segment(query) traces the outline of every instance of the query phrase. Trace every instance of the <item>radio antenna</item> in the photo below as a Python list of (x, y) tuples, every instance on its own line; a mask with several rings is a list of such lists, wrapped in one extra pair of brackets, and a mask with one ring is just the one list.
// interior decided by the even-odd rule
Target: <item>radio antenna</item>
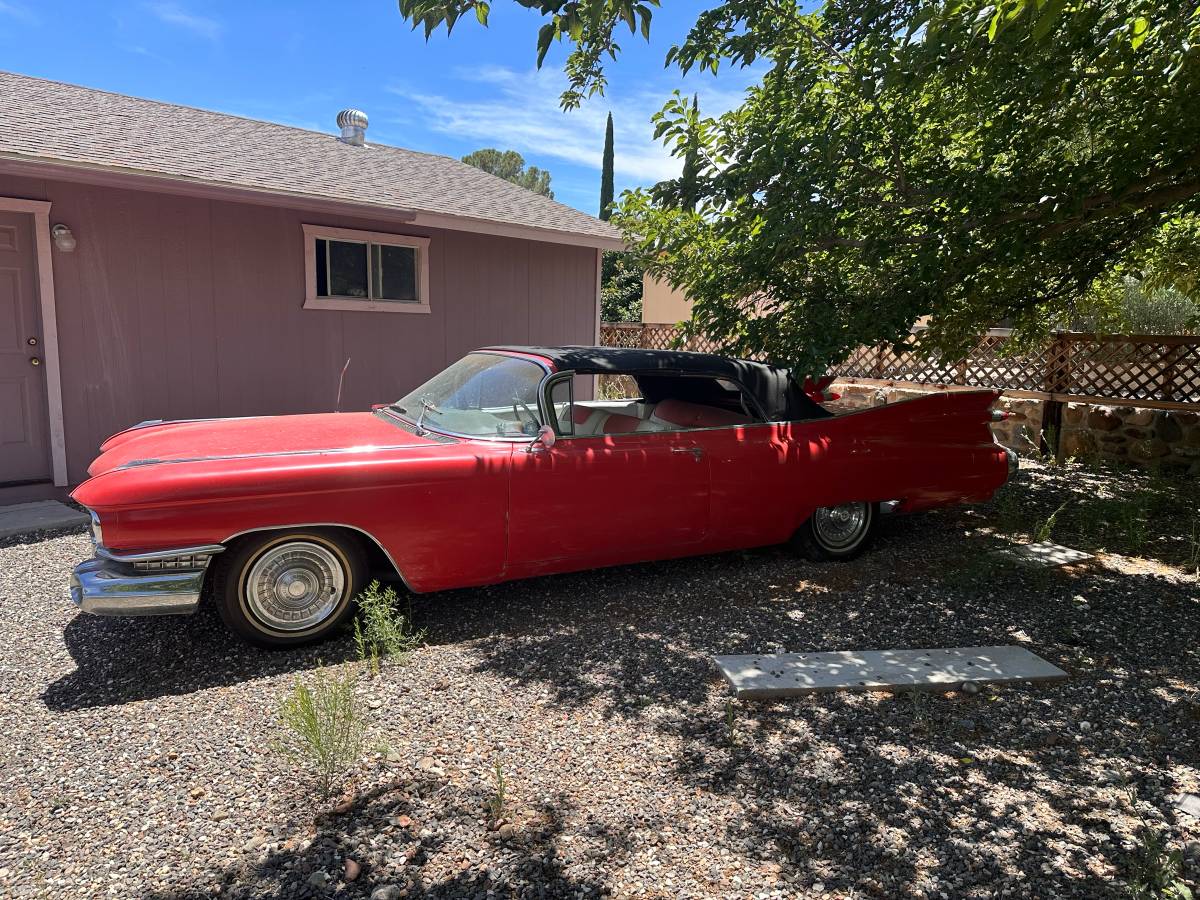
[(345, 375), (349, 367), (351, 361), (351, 357), (348, 357), (340, 374), (337, 393), (337, 398), (335, 406), (335, 412), (340, 412), (340, 407), (342, 396)]

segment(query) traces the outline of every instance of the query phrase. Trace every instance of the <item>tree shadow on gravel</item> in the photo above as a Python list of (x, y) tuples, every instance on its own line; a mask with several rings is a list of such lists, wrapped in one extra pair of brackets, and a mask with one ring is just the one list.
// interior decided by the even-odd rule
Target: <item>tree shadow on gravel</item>
[[(1138, 738), (1139, 726), (1121, 723), (1097, 740), (1080, 739), (1077, 726), (1053, 688), (1000, 690), (974, 700), (963, 695), (850, 697), (842, 695), (772, 704), (738, 704), (736, 741), (731, 744), (724, 722), (682, 713), (659, 724), (681, 738), (676, 777), (697, 790), (739, 802), (745, 812), (730, 825), (725, 845), (751, 847), (763, 857), (782, 861), (780, 875), (795, 884), (882, 897), (909, 896), (929, 888), (923, 881), (933, 872), (950, 897), (986, 897), (1006, 888), (1017, 896), (1127, 897), (1120, 877), (1128, 855), (1119, 845), (1131, 836), (1113, 827), (1130, 785), (1145, 797), (1163, 794), (1162, 772), (1170, 757), (1194, 745), (1197, 729), (1181, 730), (1136, 760), (1129, 759), (1129, 740)], [(1021, 714), (1047, 699), (1053, 710), (1036, 729), (1020, 727)], [(1169, 704), (1159, 701), (1142, 708), (1158, 721), (1173, 719)], [(917, 723), (910, 707), (917, 702), (926, 707)]]
[[(562, 801), (540, 803), (505, 839), (487, 826), (485, 792), (478, 786), (466, 786), (423, 775), (398, 778), (356, 797), (351, 808), (339, 814), (330, 811), (279, 830), (260, 847), (244, 849), (241, 861), (200, 878), (190, 888), (144, 895), (146, 900), (198, 900), (215, 896), (264, 900), (291, 898), (365, 898), (386, 884), (404, 891), (405, 898), (488, 898), (597, 897), (606, 892), (603, 884), (571, 878), (564, 870), (564, 853), (557, 844), (569, 809)], [(594, 837), (617, 854), (627, 838), (597, 830)], [(352, 857), (362, 868), (355, 881), (345, 880), (344, 860)]]
[(66, 626), (62, 637), (77, 668), (48, 686), (41, 697), (51, 711), (64, 711), (115, 705), (169, 695), (177, 695), (287, 672), (296, 672), (355, 658), (353, 642), (346, 632), (320, 645), (292, 650), (265, 650), (243, 643), (226, 630), (212, 604), (204, 602), (195, 614), (187, 616), (116, 618), (79, 614)]
[[(933, 873), (950, 896), (989, 897), (1002, 884), (1017, 896), (1119, 897), (1129, 831), (1113, 830), (1126, 813), (1126, 783), (1169, 816), (1170, 773), (1176, 764), (1200, 765), (1200, 651), (1184, 637), (1200, 629), (1200, 591), (1195, 584), (1153, 573), (1129, 575), (1096, 566), (1046, 573), (990, 556), (1004, 541), (984, 533), (964, 533), (962, 519), (948, 514), (894, 524), (876, 550), (849, 567), (817, 567), (773, 549), (632, 567), (459, 593), (421, 615), (420, 624), (445, 641), (471, 641), (480, 658), (476, 669), (537, 689), (563, 708), (593, 705), (677, 740), (677, 769), (663, 774), (711, 798), (740, 804), (742, 812), (722, 844), (780, 866), (764, 881), (889, 897), (925, 890)], [(958, 694), (879, 699), (880, 695), (824, 695), (774, 704), (735, 704), (749, 728), (730, 748), (725, 719), (725, 691), (709, 658), (713, 653), (964, 646), (1019, 643), (1071, 672), (1072, 680), (1056, 686), (1003, 686), (974, 697)]]

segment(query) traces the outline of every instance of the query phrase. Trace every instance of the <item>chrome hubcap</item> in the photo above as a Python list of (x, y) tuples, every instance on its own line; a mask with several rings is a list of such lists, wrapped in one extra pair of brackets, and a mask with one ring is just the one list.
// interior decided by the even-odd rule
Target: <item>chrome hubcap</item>
[(813, 515), (814, 532), (819, 540), (826, 548), (834, 550), (845, 549), (855, 544), (860, 538), (866, 527), (868, 520), (868, 505), (864, 502), (856, 502), (818, 509)]
[(330, 550), (319, 544), (298, 540), (272, 547), (255, 562), (246, 580), (246, 599), (251, 613), (266, 625), (280, 631), (299, 631), (313, 627), (327, 618), (337, 606), (345, 590), (346, 580), (342, 564)]

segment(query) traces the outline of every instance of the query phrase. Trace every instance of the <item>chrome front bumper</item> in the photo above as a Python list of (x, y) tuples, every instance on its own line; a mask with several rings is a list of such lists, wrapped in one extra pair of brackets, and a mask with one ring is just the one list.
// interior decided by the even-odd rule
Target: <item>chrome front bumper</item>
[(197, 609), (207, 567), (212, 556), (225, 548), (217, 545), (140, 554), (117, 554), (98, 546), (96, 556), (76, 566), (71, 575), (69, 590), (72, 603), (84, 612), (100, 615), (127, 616), (189, 614)]

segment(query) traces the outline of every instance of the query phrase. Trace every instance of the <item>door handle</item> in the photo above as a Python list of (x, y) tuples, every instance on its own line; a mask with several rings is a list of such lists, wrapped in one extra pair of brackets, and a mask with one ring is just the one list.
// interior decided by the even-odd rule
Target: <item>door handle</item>
[(699, 461), (703, 456), (703, 449), (697, 446), (696, 447), (682, 448), (678, 447), (670, 449), (672, 453), (684, 453), (691, 454), (695, 460)]
[(30, 357), (30, 364), (36, 367), (41, 365), (41, 360), (37, 357)]

